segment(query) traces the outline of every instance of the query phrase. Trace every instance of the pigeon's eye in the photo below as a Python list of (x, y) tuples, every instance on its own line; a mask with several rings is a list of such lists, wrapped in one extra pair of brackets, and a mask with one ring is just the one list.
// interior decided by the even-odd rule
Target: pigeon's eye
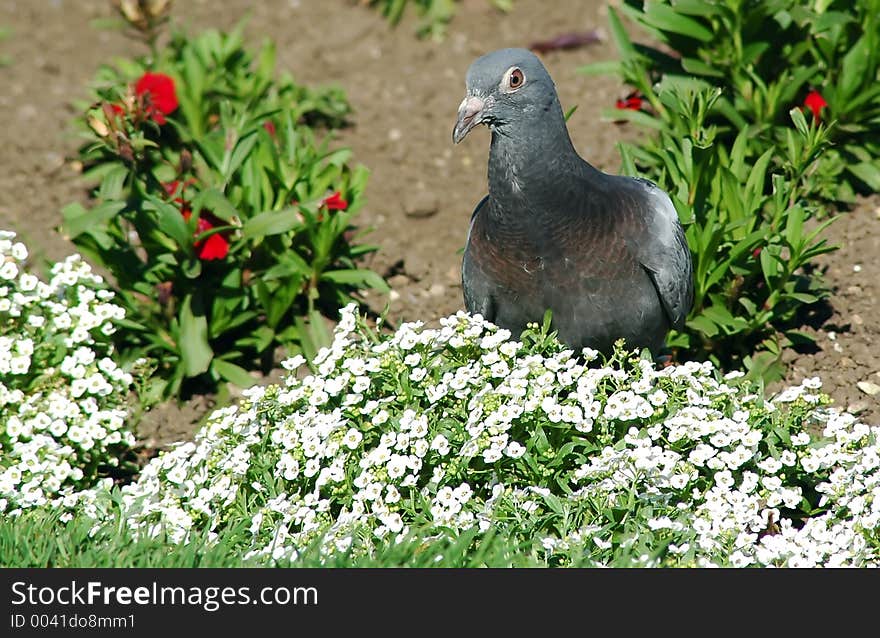
[(506, 88), (510, 91), (518, 90), (524, 83), (525, 79), (523, 72), (519, 68), (513, 67), (508, 71), (507, 76)]
[(517, 88), (523, 83), (524, 79), (522, 71), (518, 69), (514, 69), (510, 74), (509, 83), (510, 88)]

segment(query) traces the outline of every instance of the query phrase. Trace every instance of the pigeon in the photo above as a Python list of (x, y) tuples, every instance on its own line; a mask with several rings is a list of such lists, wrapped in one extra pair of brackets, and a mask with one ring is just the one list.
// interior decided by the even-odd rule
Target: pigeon
[(685, 234), (669, 195), (649, 180), (604, 173), (583, 159), (573, 147), (554, 82), (538, 57), (527, 49), (512, 48), (493, 51), (473, 61), (466, 74), (466, 96), (460, 104), (452, 140), (458, 145), (475, 125), (486, 124), (492, 133), (488, 161), (488, 192), (472, 213), (462, 265), (462, 284), (466, 310), (518, 335), (532, 322), (540, 324), (548, 308), (559, 340), (573, 349), (591, 348), (609, 356), (620, 338), (628, 351), (646, 349), (659, 358), (670, 329), (681, 329), (693, 304), (693, 265)]

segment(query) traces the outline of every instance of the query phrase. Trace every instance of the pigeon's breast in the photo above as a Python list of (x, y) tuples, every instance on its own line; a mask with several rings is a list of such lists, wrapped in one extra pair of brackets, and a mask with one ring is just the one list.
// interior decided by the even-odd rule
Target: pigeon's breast
[(629, 250), (623, 236), (613, 224), (605, 228), (589, 223), (550, 223), (521, 228), (513, 224), (493, 223), (482, 209), (473, 221), (463, 262), (463, 281), (466, 297), (471, 296), (474, 307), (492, 309), (499, 318), (507, 317), (511, 323), (519, 317), (527, 317), (531, 321), (539, 321), (547, 307), (567, 316), (585, 313), (590, 307), (610, 315), (619, 303), (620, 296), (644, 284), (646, 275)]

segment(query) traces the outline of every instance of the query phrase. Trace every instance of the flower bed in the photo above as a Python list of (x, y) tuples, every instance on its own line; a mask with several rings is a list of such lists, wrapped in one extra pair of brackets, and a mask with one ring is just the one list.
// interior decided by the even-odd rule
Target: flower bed
[(48, 504), (71, 506), (77, 501), (77, 493), (102, 481), (113, 483), (108, 472), (119, 467), (122, 454), (134, 445), (134, 437), (127, 427), (126, 395), (133, 382), (132, 375), (116, 366), (110, 337), (116, 329), (113, 321), (124, 318), (124, 311), (113, 303), (114, 294), (106, 289), (103, 282), (77, 254), (52, 266), (50, 280), (43, 282), (27, 268), (28, 249), (10, 232), (0, 230), (0, 513), (13, 515), (23, 510)]
[[(368, 553), (375, 543), (399, 542), (417, 530), (427, 541), (473, 529), (502, 531), (552, 564), (729, 565), (877, 565), (879, 507), (873, 496), (880, 487), (878, 430), (857, 422), (853, 416), (824, 408), (817, 378), (767, 401), (736, 372), (723, 377), (707, 362), (655, 369), (652, 363), (621, 353), (600, 367), (588, 351), (583, 361), (537, 329), (522, 342), (511, 341), (508, 333), (464, 312), (442, 320), (439, 330), (406, 323), (392, 337), (378, 338), (358, 326), (352, 306), (345, 309), (332, 346), (318, 355), (316, 373), (302, 378), (290, 373), (282, 386), (250, 388), (242, 405), (219, 409), (196, 437), (151, 461), (135, 484), (123, 488), (124, 513), (133, 532), (169, 536), (173, 543), (186, 543), (191, 534), (218, 533), (234, 524), (249, 523), (250, 534), (242, 553), (280, 560), (297, 557), (298, 550), (318, 541), (328, 556), (341, 551)], [(300, 367), (301, 357), (286, 362), (290, 371)]]

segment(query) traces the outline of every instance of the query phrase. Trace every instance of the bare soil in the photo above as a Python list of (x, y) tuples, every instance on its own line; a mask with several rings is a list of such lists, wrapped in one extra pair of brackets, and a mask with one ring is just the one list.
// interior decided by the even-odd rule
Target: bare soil
[[(390, 302), (389, 320), (433, 320), (461, 309), (460, 262), (471, 211), (485, 192), (488, 133), (477, 129), (459, 147), (452, 144), (451, 131), (464, 87), (464, 74), (472, 59), (498, 47), (523, 46), (567, 32), (597, 29), (607, 32), (607, 3), (596, 0), (516, 0), (512, 12), (503, 15), (484, 0), (463, 0), (443, 42), (415, 38), (415, 16), (409, 14), (398, 28), (391, 28), (379, 13), (353, 0), (274, 0), (261, 2), (192, 0), (175, 4), (173, 20), (193, 33), (208, 28), (228, 29), (248, 14), (245, 36), (254, 47), (267, 37), (277, 43), (279, 67), (303, 84), (341, 84), (353, 105), (352, 125), (338, 134), (338, 144), (352, 148), (355, 160), (372, 171), (359, 223), (374, 230), (364, 239), (381, 247), (367, 265), (390, 278), (391, 298), (372, 296), (370, 302), (377, 310)], [(57, 231), (64, 204), (86, 200), (85, 188), (71, 161), (79, 143), (70, 124), (98, 66), (114, 57), (143, 55), (143, 45), (120, 32), (98, 28), (92, 21), (112, 15), (108, 0), (0, 0), (0, 26), (12, 31), (0, 44), (0, 57), (8, 55), (12, 63), (0, 68), (0, 111), (4, 125), (0, 133), (0, 228), (16, 230), (29, 245), (36, 260), (61, 259), (76, 248)], [(880, 351), (876, 314), (880, 289), (880, 196), (863, 200), (854, 211), (842, 213), (828, 231), (829, 240), (841, 248), (818, 261), (834, 291), (828, 307), (807, 330), (815, 333), (819, 345), (813, 352), (786, 352), (790, 367), (786, 384), (818, 375), (837, 406), (859, 412), (869, 423), (880, 423), (880, 399), (857, 388), (860, 380), (880, 384)], [(547, 52), (541, 56), (556, 82), (564, 108), (579, 107), (568, 124), (577, 149), (589, 162), (611, 173), (619, 168), (618, 141), (636, 138), (638, 131), (601, 120), (601, 112), (628, 91), (613, 78), (596, 78), (577, 73), (582, 64), (615, 58), (614, 46), (607, 40), (577, 49)], [(137, 428), (145, 446), (157, 446), (189, 437), (215, 401), (215, 397), (200, 397), (181, 406), (166, 404), (148, 413)]]

